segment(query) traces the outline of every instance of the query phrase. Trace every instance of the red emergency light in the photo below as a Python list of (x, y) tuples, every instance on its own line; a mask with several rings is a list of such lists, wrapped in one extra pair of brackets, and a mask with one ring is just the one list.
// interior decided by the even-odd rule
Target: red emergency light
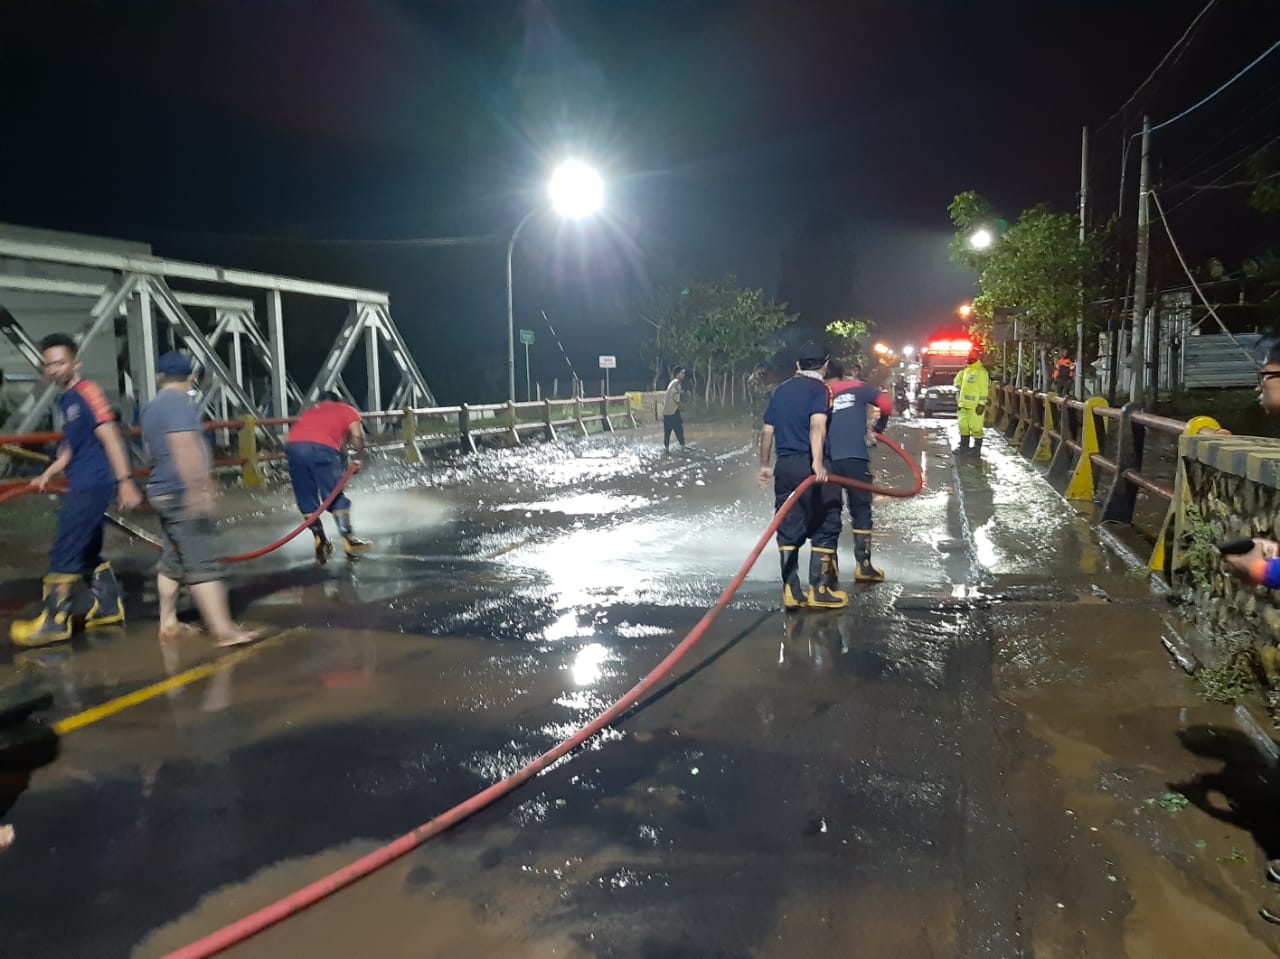
[(929, 352), (949, 354), (968, 354), (973, 348), (973, 342), (966, 339), (940, 340), (931, 341), (926, 348)]

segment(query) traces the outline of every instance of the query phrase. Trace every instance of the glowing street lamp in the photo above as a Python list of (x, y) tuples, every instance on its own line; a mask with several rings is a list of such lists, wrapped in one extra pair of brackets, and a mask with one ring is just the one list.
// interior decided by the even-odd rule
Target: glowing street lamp
[[(604, 204), (604, 183), (598, 172), (579, 159), (567, 159), (554, 170), (548, 185), (548, 196), (551, 207), (559, 216), (568, 219), (583, 219), (596, 213)], [(516, 242), (523, 227), (544, 208), (538, 206), (530, 210), (514, 229), (508, 246), (506, 263), (508, 340), (508, 399), (513, 405), (516, 401), (515, 374), (513, 283), (512, 259)]]
[(972, 315), (973, 309), (971, 302), (965, 302), (958, 307), (957, 310), (958, 315), (962, 318), (967, 319)]
[(969, 246), (976, 251), (982, 251), (990, 248), (995, 239), (993, 234), (988, 228), (980, 228), (973, 232), (968, 239)]
[(908, 344), (903, 347), (902, 352), (903, 356), (909, 357), (913, 355), (915, 351), (914, 345)]
[(872, 348), (875, 353), (883, 355), (889, 352), (889, 347), (883, 342), (876, 342)]

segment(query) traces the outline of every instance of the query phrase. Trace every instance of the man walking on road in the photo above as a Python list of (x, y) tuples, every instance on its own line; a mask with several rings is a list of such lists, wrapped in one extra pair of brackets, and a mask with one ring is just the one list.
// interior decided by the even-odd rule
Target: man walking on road
[(985, 428), (985, 411), (989, 396), (989, 375), (982, 361), (981, 347), (975, 345), (968, 356), (969, 364), (956, 375), (954, 384), (959, 391), (957, 400), (960, 435), (960, 445), (956, 451), (957, 455), (968, 455), (970, 451), (970, 439), (973, 443), (972, 454), (976, 457), (980, 457)]
[(185, 629), (177, 617), (177, 595), (183, 582), (187, 583), (205, 625), (221, 648), (254, 641), (259, 634), (243, 629), (231, 620), (224, 581), (226, 568), (217, 549), (212, 520), (216, 492), (207, 445), (202, 434), (199, 412), (189, 396), (194, 390), (193, 364), (189, 356), (171, 351), (158, 358), (156, 368), (161, 389), (145, 408), (141, 417), (142, 437), (151, 465), (147, 488), (148, 499), (159, 517), (164, 545), (157, 567), (157, 589), (159, 600), (159, 635), (162, 640), (176, 639)]
[(68, 489), (58, 509), (56, 531), (43, 586), (43, 609), (35, 619), (11, 623), (10, 639), (19, 646), (37, 646), (72, 638), (74, 585), (84, 577), (89, 577), (92, 603), (84, 618), (86, 628), (124, 624), (123, 594), (110, 566), (102, 557), (104, 517), (114, 498), (125, 511), (141, 505), (141, 495), (131, 477), (126, 448), (104, 393), (95, 383), (81, 378), (77, 343), (72, 337), (56, 332), (40, 342), (45, 377), (62, 390), (57, 402), (64, 423), (62, 440), (54, 461), (29, 484), (41, 493), (58, 473), (66, 471)]
[(669, 452), (671, 436), (674, 433), (682, 449), (686, 448), (681, 411), (682, 393), (682, 385), (685, 375), (685, 368), (677, 366), (673, 371), (673, 378), (670, 382), (665, 393), (663, 409), (664, 431), (664, 448)]
[[(842, 379), (827, 383), (832, 395), (832, 408), (828, 430), (828, 440), (833, 473), (846, 478), (871, 483), (870, 447), (875, 445), (875, 437), (883, 432), (892, 411), (892, 401), (887, 394), (857, 379)], [(872, 493), (866, 489), (846, 488), (856, 560), (854, 582), (879, 582), (884, 580), (884, 573), (873, 566), (871, 558), (872, 512)], [(873, 407), (878, 415), (873, 425), (869, 425), (868, 414)]]
[[(318, 403), (302, 413), (296, 425), (290, 430), (286, 446), (286, 456), (297, 506), (304, 517), (316, 511), (332, 493), (345, 472), (341, 452), (344, 445), (350, 444), (357, 464), (365, 448), (360, 412), (347, 404), (334, 392), (325, 392)], [(368, 551), (371, 541), (354, 535), (350, 515), (350, 500), (343, 491), (329, 506), (343, 540), (344, 550), (348, 556)], [(326, 536), (322, 519), (318, 516), (311, 525), (317, 562), (323, 564), (333, 552), (333, 546)]]
[[(763, 486), (773, 480), (776, 511), (806, 478), (814, 475), (815, 481), (784, 516), (777, 531), (785, 609), (846, 607), (848, 595), (838, 589), (837, 545), (841, 527), (841, 487), (826, 482), (831, 465), (824, 459), (830, 393), (823, 381), (829, 359), (826, 350), (809, 343), (800, 350), (794, 377), (776, 387), (765, 413), (760, 446), (760, 479)], [(808, 590), (801, 589), (799, 574), (799, 550), (807, 539), (811, 544)], [(776, 465), (770, 465), (776, 445)]]

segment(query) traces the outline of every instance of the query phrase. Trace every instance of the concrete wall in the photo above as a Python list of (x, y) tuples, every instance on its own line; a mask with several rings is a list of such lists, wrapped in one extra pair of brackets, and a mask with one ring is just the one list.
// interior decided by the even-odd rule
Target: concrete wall
[(1180, 457), (1176, 506), (1174, 567), (1178, 583), (1194, 588), (1195, 600), (1193, 614), (1197, 621), (1215, 631), (1247, 630), (1259, 645), (1280, 643), (1280, 592), (1244, 583), (1218, 568), (1213, 556), (1195, 548), (1195, 540), (1219, 542), (1244, 537), (1280, 538), (1280, 439), (1236, 436), (1191, 435), (1180, 437)]

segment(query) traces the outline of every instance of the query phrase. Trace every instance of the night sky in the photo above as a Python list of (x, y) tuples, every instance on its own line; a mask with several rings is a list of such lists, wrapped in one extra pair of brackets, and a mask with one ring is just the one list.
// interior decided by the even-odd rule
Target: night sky
[[(5, 92), (0, 221), (142, 239), (165, 255), (387, 289), (395, 316), (431, 384), (443, 400), (498, 398), (505, 373), (505, 243), (512, 227), (534, 203), (550, 164), (570, 152), (598, 161), (608, 181), (608, 215), (570, 227), (541, 216), (523, 233), (516, 259), (516, 324), (536, 331), (535, 379), (564, 371), (537, 311), (546, 309), (581, 373), (593, 376), (596, 353), (618, 353), (622, 380), (643, 379), (625, 309), (651, 285), (673, 275), (735, 273), (741, 282), (779, 292), (783, 261), (849, 263), (854, 279), (847, 310), (874, 319), (886, 340), (906, 343), (945, 322), (973, 284), (947, 260), (949, 199), (966, 188), (984, 192), (1008, 218), (1037, 201), (1072, 210), (1078, 190), (1080, 127), (1098, 127), (1124, 102), (1201, 8), (1205, 0), (1062, 2), (837, 2), (693, 0), (458, 0), (454, 2), (9, 2), (0, 14), (0, 78)], [(1115, 211), (1122, 134), (1144, 103), (1158, 122), (1198, 100), (1280, 37), (1280, 7), (1265, 0), (1223, 0), (1207, 15), (1188, 50), (1127, 113), (1096, 134), (1092, 166), (1098, 217)], [(1201, 111), (1157, 137), (1157, 166), (1175, 203), (1179, 182), (1218, 173), (1212, 163), (1280, 132), (1280, 54)], [(1171, 213), (1194, 257), (1243, 255), (1277, 239), (1275, 221), (1247, 211), (1242, 193), (1205, 192)], [(817, 268), (792, 278), (793, 300), (824, 301)], [(297, 343), (301, 379), (309, 378), (324, 336)], [(460, 237), (455, 245), (355, 244), (420, 237)]]

